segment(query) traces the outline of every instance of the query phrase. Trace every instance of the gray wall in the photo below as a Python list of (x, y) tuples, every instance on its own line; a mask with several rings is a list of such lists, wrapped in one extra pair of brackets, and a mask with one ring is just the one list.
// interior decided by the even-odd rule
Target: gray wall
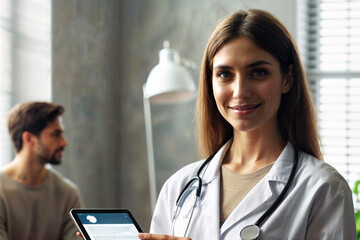
[[(142, 91), (142, 86), (145, 82), (150, 71), (158, 62), (158, 54), (164, 40), (170, 40), (170, 46), (178, 50), (182, 56), (198, 63), (197, 69), (191, 72), (197, 83), (202, 54), (209, 36), (221, 18), (238, 9), (252, 7), (267, 9), (277, 14), (294, 34), (295, 24), (295, 1), (281, 0), (271, 1), (261, 0), (234, 1), (198, 0), (66, 0), (53, 0), (52, 5), (52, 91), (53, 101), (64, 105), (66, 109), (64, 120), (69, 146), (65, 153), (62, 165), (57, 169), (75, 182), (80, 189), (87, 207), (129, 208), (144, 230), (148, 230), (151, 217), (148, 178)], [(175, 170), (188, 163), (197, 160), (195, 125), (193, 119), (194, 101), (180, 105), (160, 106), (152, 105), (152, 119), (158, 190), (162, 184)]]

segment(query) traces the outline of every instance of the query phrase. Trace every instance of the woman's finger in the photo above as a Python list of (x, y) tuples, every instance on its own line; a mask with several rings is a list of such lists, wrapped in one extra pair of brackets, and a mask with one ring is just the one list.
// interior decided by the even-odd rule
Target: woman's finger
[(146, 233), (139, 233), (138, 236), (140, 239), (145, 240), (191, 240), (190, 238), (184, 237), (178, 237), (167, 235), (154, 234)]
[(82, 234), (79, 232), (76, 233), (77, 237), (78, 237), (83, 239)]

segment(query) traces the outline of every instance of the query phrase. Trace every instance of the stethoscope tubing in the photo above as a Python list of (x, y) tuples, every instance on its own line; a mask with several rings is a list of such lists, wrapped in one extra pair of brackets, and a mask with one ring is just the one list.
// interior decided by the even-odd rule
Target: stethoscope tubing
[(299, 151), (295, 150), (295, 154), (292, 169), (289, 178), (287, 182), (287, 183), (282, 191), (275, 201), (263, 215), (259, 218), (255, 224), (257, 226), (260, 228), (260, 227), (266, 218), (267, 218), (272, 215), (272, 214), (285, 198), (286, 193), (287, 193), (290, 186), (294, 179), (297, 167), (298, 159), (298, 152)]
[(201, 173), (205, 167), (206, 166), (208, 165), (213, 158), (215, 154), (214, 154), (210, 156), (209, 156), (202, 165), (201, 165), (196, 174), (184, 187), (178, 197), (176, 202), (176, 206), (178, 206), (181, 201), (180, 200), (184, 194), (185, 192), (190, 186), (193, 183), (197, 180), (199, 181), (199, 187), (197, 188), (196, 195), (199, 199), (200, 197), (200, 196), (202, 188), (202, 178), (200, 177)]
[[(178, 197), (176, 201), (176, 208), (175, 212), (173, 216), (173, 220), (171, 228), (171, 233), (174, 234), (174, 227), (175, 223), (183, 204), (186, 199), (188, 194), (187, 191), (191, 188), (196, 188), (196, 197), (196, 201), (192, 207), (191, 214), (187, 227), (186, 226), (185, 237), (188, 230), (194, 209), (196, 204), (200, 201), (200, 197), (202, 188), (202, 179), (200, 175), (204, 169), (210, 162), (213, 158), (215, 154), (213, 154), (205, 160), (205, 162), (201, 165), (196, 174), (184, 187)], [(279, 195), (273, 204), (269, 208), (255, 223), (256, 224), (246, 226), (240, 233), (247, 227), (254, 227), (258, 229), (258, 234), (260, 234), (260, 228), (266, 219), (271, 216), (284, 199), (294, 179), (296, 172), (298, 161), (298, 152), (295, 148), (294, 159), (292, 169), (288, 180), (284, 188)], [(197, 188), (191, 185), (197, 181), (198, 181), (198, 186)], [(183, 196), (186, 198), (182, 200)], [(255, 239), (257, 237), (251, 239)]]

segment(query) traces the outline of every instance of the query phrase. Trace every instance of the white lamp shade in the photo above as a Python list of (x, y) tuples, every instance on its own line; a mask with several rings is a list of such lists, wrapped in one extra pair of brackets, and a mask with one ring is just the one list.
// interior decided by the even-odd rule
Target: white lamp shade
[(159, 57), (160, 59), (159, 64), (154, 67), (151, 71), (148, 77), (146, 84), (144, 84), (144, 97), (148, 98), (151, 102), (156, 103), (168, 103), (183, 102), (191, 100), (195, 97), (196, 88), (191, 76), (184, 66), (180, 65), (180, 58), (178, 52), (172, 49), (164, 48), (159, 53)]

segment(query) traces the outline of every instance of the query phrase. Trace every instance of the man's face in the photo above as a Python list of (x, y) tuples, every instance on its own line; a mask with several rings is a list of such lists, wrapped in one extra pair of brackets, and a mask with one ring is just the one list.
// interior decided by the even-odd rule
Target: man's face
[(43, 164), (47, 163), (54, 164), (60, 164), (62, 155), (65, 148), (68, 144), (64, 136), (64, 129), (60, 116), (51, 122), (48, 122), (46, 127), (41, 131), (40, 135), (37, 139), (37, 142), (35, 150), (38, 158)]

